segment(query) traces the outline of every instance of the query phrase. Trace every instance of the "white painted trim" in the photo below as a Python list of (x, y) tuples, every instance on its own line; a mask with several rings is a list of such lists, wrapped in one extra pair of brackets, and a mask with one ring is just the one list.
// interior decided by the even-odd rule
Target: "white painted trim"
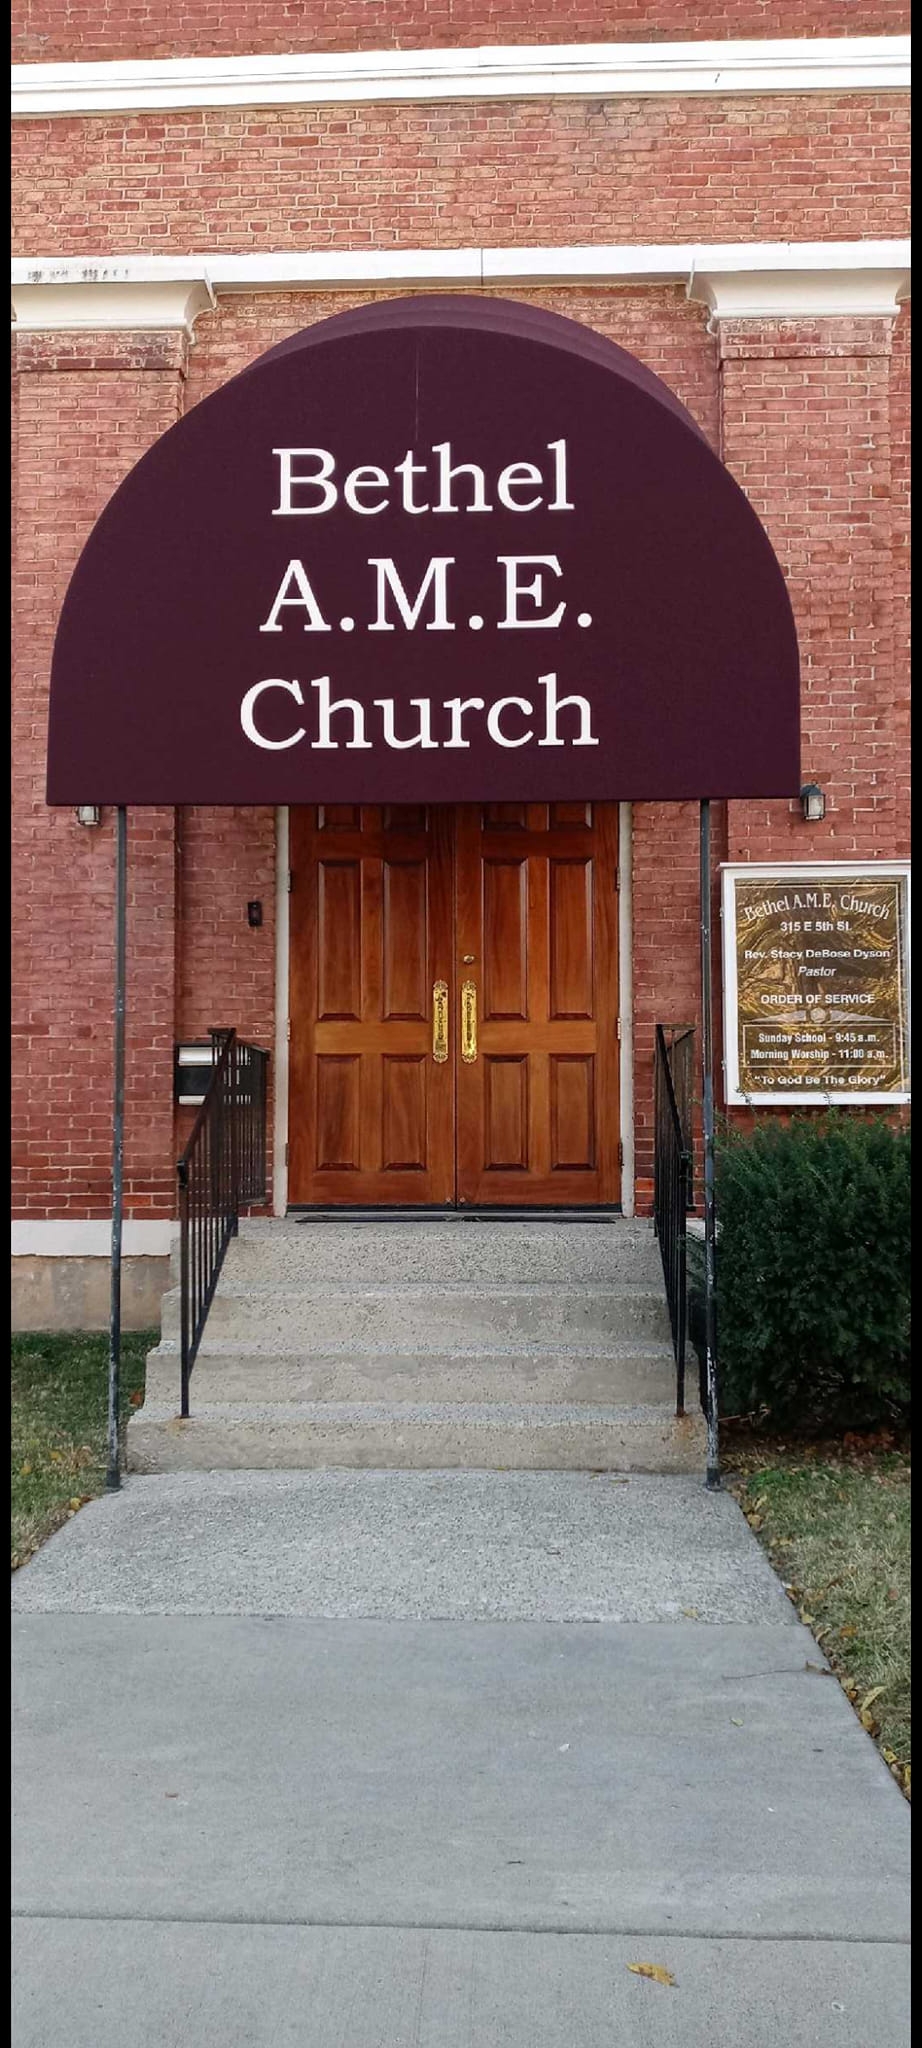
[(274, 1083), (273, 1212), (276, 1216), (285, 1216), (288, 1199), (289, 1083), (290, 946), (290, 814), (287, 805), (276, 809), (276, 938), (275, 961), (275, 1060)]
[(857, 880), (873, 877), (895, 877), (905, 882), (903, 945), (906, 1003), (906, 1045), (911, 1042), (910, 992), (911, 988), (911, 864), (904, 860), (818, 860), (802, 863), (721, 863), (722, 983), (723, 990), (725, 1103), (730, 1107), (869, 1105), (898, 1105), (911, 1103), (911, 1089), (881, 1093), (870, 1091), (775, 1090), (746, 1094), (740, 1090), (736, 953), (737, 928), (734, 884), (737, 879), (810, 881), (815, 885), (825, 876), (855, 876)]
[(619, 805), (619, 875), (618, 920), (620, 1046), (620, 1135), (622, 1147), (622, 1207), (625, 1217), (633, 1217), (635, 1210), (635, 1104), (634, 1069), (633, 945), (633, 810), (630, 802)]
[(895, 239), (839, 242), (643, 245), (609, 244), (550, 247), (274, 252), (172, 256), (24, 257), (12, 260), (13, 316), (20, 331), (148, 330), (180, 327), (189, 332), (198, 313), (226, 294), (347, 288), (493, 288), (503, 286), (682, 282), (691, 296), (709, 305), (713, 317), (883, 312), (894, 314), (910, 286), (910, 242)]
[(76, 279), (63, 283), (31, 283), (13, 291), (13, 315), (18, 331), (110, 331), (181, 330), (191, 338), (197, 316), (215, 305), (215, 292), (205, 278), (194, 277), (186, 265), (186, 274), (175, 279), (124, 280), (114, 289), (96, 280)]
[(686, 296), (710, 308), (709, 329), (720, 319), (787, 318), (894, 315), (901, 301), (909, 296), (910, 274), (908, 268), (878, 269), (855, 267), (850, 271), (814, 268), (791, 272), (755, 269), (734, 273), (715, 268), (695, 268), (689, 281)]
[(13, 117), (25, 118), (244, 106), (305, 106), (335, 103), (639, 96), (670, 94), (761, 94), (905, 90), (911, 81), (909, 36), (861, 37), (495, 46), (318, 54), (193, 57), (20, 65), (12, 68)]
[[(14, 1220), (11, 1225), (11, 1252), (13, 1257), (76, 1258), (110, 1256), (112, 1227), (108, 1219), (60, 1219)], [(167, 1257), (179, 1230), (178, 1222), (170, 1219), (145, 1219), (128, 1217), (123, 1225), (123, 1253), (127, 1256)]]

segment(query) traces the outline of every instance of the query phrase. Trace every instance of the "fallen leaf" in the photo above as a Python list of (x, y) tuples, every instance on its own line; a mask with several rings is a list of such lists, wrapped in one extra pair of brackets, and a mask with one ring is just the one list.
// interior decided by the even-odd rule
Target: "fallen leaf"
[(742, 1727), (744, 1724), (743, 1718), (731, 1717), (731, 1725)]
[(820, 1666), (807, 1660), (804, 1665), (805, 1670), (816, 1675), (833, 1676), (833, 1674), (829, 1667)]
[(666, 1986), (676, 1986), (676, 1980), (673, 1974), (663, 1966), (648, 1962), (631, 1962), (626, 1966), (629, 1972)]
[(699, 1610), (694, 1607), (682, 1608), (682, 1613), (686, 1618), (699, 1619)]
[(883, 1692), (884, 1688), (881, 1684), (870, 1690), (861, 1702), (860, 1710), (863, 1715)]
[(33, 1470), (31, 1463), (27, 1462), (20, 1467), (20, 1476), (29, 1476)]
[(130, 1394), (130, 1405), (135, 1408), (139, 1407), (143, 1404), (144, 1398), (143, 1390), (137, 1389)]

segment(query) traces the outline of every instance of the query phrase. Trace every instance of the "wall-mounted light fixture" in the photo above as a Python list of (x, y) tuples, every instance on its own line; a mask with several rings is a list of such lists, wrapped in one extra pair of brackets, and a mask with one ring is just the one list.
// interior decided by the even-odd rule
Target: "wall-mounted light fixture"
[(811, 823), (823, 821), (826, 810), (826, 798), (822, 789), (817, 783), (809, 783), (801, 788), (800, 799), (804, 820)]
[(81, 825), (87, 827), (94, 827), (99, 825), (101, 821), (101, 807), (93, 805), (82, 805), (76, 807), (75, 814), (77, 822)]

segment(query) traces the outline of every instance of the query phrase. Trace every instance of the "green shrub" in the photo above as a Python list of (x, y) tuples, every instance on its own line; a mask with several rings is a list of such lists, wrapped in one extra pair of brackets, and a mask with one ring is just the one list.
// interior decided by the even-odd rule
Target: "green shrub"
[(718, 1254), (717, 1259), (718, 1350), (723, 1413), (759, 1414), (781, 1427), (869, 1427), (909, 1410), (909, 1302), (910, 1130), (832, 1111), (817, 1118), (799, 1116), (786, 1123), (765, 1120), (748, 1133), (725, 1132), (717, 1153)]

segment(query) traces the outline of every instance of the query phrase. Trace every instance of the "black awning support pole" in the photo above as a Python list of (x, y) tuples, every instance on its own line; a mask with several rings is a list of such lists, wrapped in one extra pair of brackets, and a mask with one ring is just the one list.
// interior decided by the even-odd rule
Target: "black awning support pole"
[(107, 1448), (106, 1489), (113, 1491), (121, 1488), (119, 1426), (121, 1339), (121, 1280), (123, 1220), (126, 985), (127, 864), (127, 813), (124, 805), (117, 808), (115, 910), (115, 991), (113, 1068), (112, 1197), (112, 1216), (107, 1417)]
[(703, 1181), (705, 1238), (704, 1291), (707, 1454), (706, 1487), (711, 1490), (720, 1488), (716, 1340), (716, 1224), (712, 961), (711, 879), (711, 808), (709, 800), (700, 803), (700, 932), (701, 952)]

